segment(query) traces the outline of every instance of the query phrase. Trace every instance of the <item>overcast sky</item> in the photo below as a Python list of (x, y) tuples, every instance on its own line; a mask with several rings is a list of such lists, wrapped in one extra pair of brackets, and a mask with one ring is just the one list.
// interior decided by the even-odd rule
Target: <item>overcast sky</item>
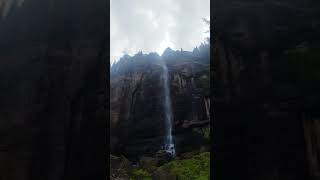
[(111, 0), (110, 9), (111, 13), (110, 26), (111, 30), (110, 35), (111, 40), (110, 44), (111, 62), (117, 60), (125, 53), (132, 55), (140, 51), (144, 53), (153, 52), (157, 52), (160, 56), (164, 50), (169, 47), (175, 50), (191, 50), (202, 43), (209, 34), (204, 33), (209, 27), (203, 22), (202, 18), (210, 19), (210, 0)]

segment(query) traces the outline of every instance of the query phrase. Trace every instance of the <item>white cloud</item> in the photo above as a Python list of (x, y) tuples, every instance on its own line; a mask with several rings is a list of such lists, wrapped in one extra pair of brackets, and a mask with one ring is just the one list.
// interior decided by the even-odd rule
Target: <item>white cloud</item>
[(206, 25), (201, 19), (210, 17), (210, 0), (111, 0), (111, 4), (110, 8), (111, 14), (110, 24), (111, 32), (111, 40), (110, 45), (111, 61), (118, 60), (123, 54), (123, 52), (133, 55), (139, 51), (143, 51), (144, 53), (155, 52), (162, 54), (163, 50), (168, 47), (175, 49), (191, 50), (196, 46), (200, 45), (208, 34), (205, 34), (206, 29)]

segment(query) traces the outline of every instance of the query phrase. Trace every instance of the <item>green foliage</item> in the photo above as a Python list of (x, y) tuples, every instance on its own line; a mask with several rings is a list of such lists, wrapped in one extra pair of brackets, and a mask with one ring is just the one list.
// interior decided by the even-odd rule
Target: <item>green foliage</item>
[(133, 169), (132, 176), (130, 179), (133, 180), (151, 180), (152, 178), (151, 179), (151, 174), (148, 172), (142, 169), (135, 169), (134, 171)]
[(198, 155), (197, 155), (190, 159), (178, 160), (173, 161), (165, 165), (166, 166), (170, 169), (170, 173), (171, 173), (177, 176), (179, 180), (191, 180), (189, 179), (198, 180), (207, 180), (209, 179), (210, 169), (210, 154), (209, 152), (205, 152)]

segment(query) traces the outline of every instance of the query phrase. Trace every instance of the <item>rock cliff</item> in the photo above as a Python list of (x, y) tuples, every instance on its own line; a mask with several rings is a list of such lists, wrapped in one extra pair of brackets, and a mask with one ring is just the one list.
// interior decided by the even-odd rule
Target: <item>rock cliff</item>
[(174, 140), (177, 148), (177, 153), (185, 152), (194, 148), (199, 148), (203, 145), (208, 145), (209, 141), (204, 137), (201, 130), (205, 127), (209, 127), (210, 119), (209, 115), (210, 103), (209, 96), (210, 68), (209, 70), (210, 58), (209, 45), (203, 45), (191, 52), (183, 51), (173, 51), (168, 47), (161, 56), (155, 53), (145, 54), (139, 53), (131, 57), (127, 55), (123, 57), (115, 64), (111, 68), (110, 80), (111, 80), (110, 102), (111, 110), (110, 116), (111, 138), (111, 152), (125, 155), (130, 158), (137, 158), (138, 156), (145, 155), (153, 156), (160, 149), (164, 142), (165, 129), (164, 112), (162, 103), (164, 98), (163, 85), (160, 80), (163, 69), (161, 65), (162, 61), (166, 63), (168, 68), (174, 124), (173, 131)]

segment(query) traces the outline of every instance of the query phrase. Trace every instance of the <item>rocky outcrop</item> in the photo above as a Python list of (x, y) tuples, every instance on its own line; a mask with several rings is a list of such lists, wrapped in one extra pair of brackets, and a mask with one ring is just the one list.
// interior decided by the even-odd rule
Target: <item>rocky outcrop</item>
[[(111, 151), (115, 153), (122, 153), (131, 158), (136, 158), (141, 155), (154, 156), (164, 143), (165, 128), (163, 102), (164, 96), (163, 87), (160, 76), (163, 71), (161, 64), (163, 60), (167, 65), (169, 73), (169, 77), (174, 124), (173, 132), (174, 140), (176, 144), (178, 153), (186, 151), (193, 147), (197, 147), (208, 142), (200, 135), (193, 133), (192, 128), (195, 121), (197, 125), (208, 126), (210, 122), (206, 109), (210, 109), (209, 94), (209, 45), (203, 45), (193, 52), (179, 51), (174, 51), (168, 48), (164, 52), (162, 56), (152, 53), (146, 55), (139, 53), (132, 57), (127, 55), (123, 57), (115, 64), (111, 67), (111, 89), (110, 94), (111, 100), (110, 104), (111, 108), (110, 122), (111, 132)], [(182, 125), (189, 122), (188, 128)]]
[(128, 173), (132, 171), (132, 163), (127, 159), (124, 156), (118, 157), (112, 155), (111, 154), (109, 158), (110, 162), (110, 166), (109, 164), (110, 170), (110, 179), (113, 180), (129, 180), (129, 176)]
[(95, 0), (90, 2), (69, 0), (65, 1), (27, 0), (20, 6), (12, 6), (10, 11), (0, 21), (0, 100), (0, 179), (17, 180), (26, 180), (49, 179), (53, 180), (70, 179), (105, 179), (105, 170), (106, 164), (104, 156), (106, 145), (105, 131), (106, 123), (106, 71), (107, 67), (105, 49), (108, 42), (106, 38), (107, 31), (106, 24), (109, 19), (105, 16), (108, 6), (106, 1)]

